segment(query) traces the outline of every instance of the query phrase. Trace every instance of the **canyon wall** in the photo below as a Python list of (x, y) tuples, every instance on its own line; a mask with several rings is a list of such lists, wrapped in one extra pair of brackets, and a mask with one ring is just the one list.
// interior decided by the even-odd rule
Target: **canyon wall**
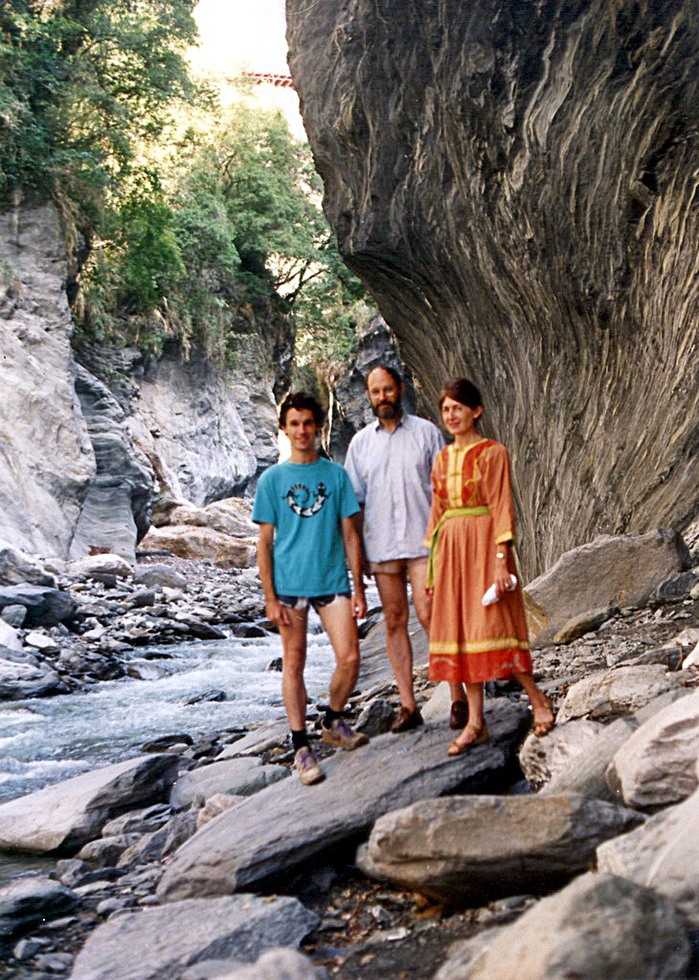
[(200, 505), (251, 490), (258, 473), (277, 458), (276, 384), (285, 384), (293, 345), (286, 325), (270, 314), (255, 333), (241, 341), (240, 359), (235, 369), (210, 364), (195, 354), (185, 362), (174, 347), (158, 359), (128, 348), (94, 342), (72, 347), (73, 324), (66, 296), (67, 253), (64, 233), (54, 207), (49, 205), (0, 214), (0, 541), (33, 555), (63, 559), (81, 557), (92, 551), (111, 550), (133, 560), (137, 543), (148, 529), (152, 504), (157, 497)]
[(327, 0), (322, 4), (287, 0), (289, 62), (325, 194), (324, 206), (346, 262), (369, 286), (383, 315), (399, 337), (403, 357), (424, 386), (423, 408), (431, 412), (440, 384), (449, 376), (467, 374), (483, 389), (486, 432), (506, 442), (512, 454), (527, 578), (549, 565), (561, 552), (602, 532), (640, 531), (659, 525), (685, 526), (697, 510), (699, 362), (697, 353), (699, 229), (697, 223), (699, 10), (693, 0), (536, 0)]

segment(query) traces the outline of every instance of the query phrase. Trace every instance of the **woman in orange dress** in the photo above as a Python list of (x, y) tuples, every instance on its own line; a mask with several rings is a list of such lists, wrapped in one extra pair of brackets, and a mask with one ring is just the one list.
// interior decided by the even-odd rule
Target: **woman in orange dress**
[[(468, 722), (448, 750), (450, 755), (457, 755), (489, 738), (484, 716), (484, 681), (514, 677), (529, 695), (534, 717), (533, 732), (539, 736), (548, 733), (554, 722), (551, 703), (534, 682), (527, 629), (520, 584), (513, 585), (510, 577), (514, 572), (514, 509), (511, 495), (509, 457), (504, 445), (481, 436), (476, 425), (483, 411), (479, 390), (464, 378), (447, 383), (439, 395), (442, 420), (455, 442), (442, 450), (435, 461), (432, 473), (433, 502), (425, 540), (430, 549), (427, 589), (432, 596), (429, 654), (429, 679), (449, 682), (453, 701), (463, 700), (463, 683), (466, 687)], [(486, 607), (481, 603), (485, 593), (494, 583), (498, 600)]]

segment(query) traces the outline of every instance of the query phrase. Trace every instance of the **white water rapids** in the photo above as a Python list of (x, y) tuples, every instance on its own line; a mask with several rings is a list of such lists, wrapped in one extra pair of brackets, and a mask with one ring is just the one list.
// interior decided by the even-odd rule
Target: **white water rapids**
[[(169, 659), (138, 659), (130, 661), (153, 678), (146, 681), (126, 678), (98, 683), (87, 693), (4, 703), (0, 708), (0, 801), (8, 800), (83, 772), (137, 754), (145, 742), (166, 735), (183, 732), (196, 737), (284, 716), (280, 672), (267, 670), (269, 663), (281, 655), (281, 640), (273, 637), (208, 641), (148, 648), (149, 655), (160, 649)], [(319, 698), (326, 694), (335, 659), (325, 633), (309, 634), (306, 682), (310, 698)], [(224, 690), (227, 700), (188, 705), (186, 701), (212, 690)]]

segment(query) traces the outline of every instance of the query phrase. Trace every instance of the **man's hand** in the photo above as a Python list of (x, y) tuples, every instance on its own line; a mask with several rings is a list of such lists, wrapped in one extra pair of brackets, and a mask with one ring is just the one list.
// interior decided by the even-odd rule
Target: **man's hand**
[(363, 588), (358, 590), (356, 589), (352, 596), (353, 617), (357, 619), (362, 619), (366, 617), (367, 609), (366, 597)]
[(280, 603), (276, 596), (265, 601), (265, 611), (268, 619), (278, 626), (288, 626), (291, 624), (290, 611), (287, 607)]

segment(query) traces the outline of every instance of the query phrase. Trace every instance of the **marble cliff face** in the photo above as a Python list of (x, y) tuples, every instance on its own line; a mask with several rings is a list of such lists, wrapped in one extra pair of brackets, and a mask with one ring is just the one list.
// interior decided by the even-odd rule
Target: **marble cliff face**
[(424, 407), (431, 406), (445, 377), (466, 373), (483, 389), (487, 415), (486, 433), (504, 441), (512, 452), (521, 522), (520, 537), (529, 576), (552, 562), (562, 551), (601, 532), (637, 531), (660, 525), (683, 526), (697, 508), (699, 360), (697, 353), (699, 228), (697, 222), (699, 13), (693, 0), (667, 0), (662, 4), (616, 0), (327, 0), (323, 4), (287, 0), (290, 64), (318, 168), (325, 182), (325, 209), (347, 263), (365, 279), (401, 342), (403, 357), (424, 382)]

